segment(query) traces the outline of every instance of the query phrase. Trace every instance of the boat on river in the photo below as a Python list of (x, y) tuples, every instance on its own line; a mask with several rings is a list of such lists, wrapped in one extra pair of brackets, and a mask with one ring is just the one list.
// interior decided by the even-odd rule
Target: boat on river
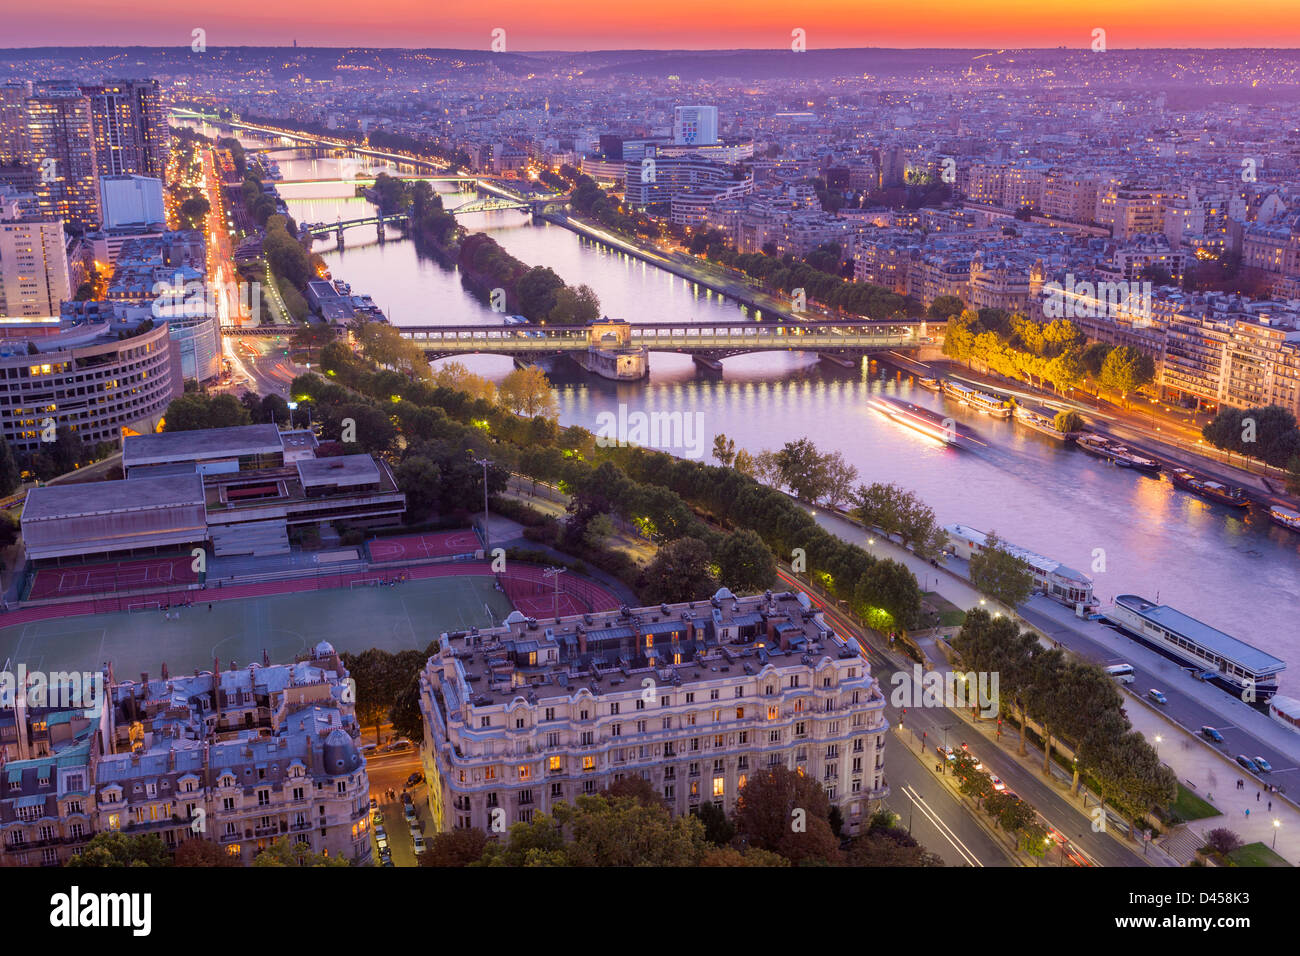
[(1270, 511), (1270, 520), (1274, 523), (1289, 530), (1300, 533), (1300, 513), (1288, 508), (1280, 506), (1271, 506)]
[(868, 402), (871, 406), (896, 423), (953, 447), (987, 446), (970, 428), (927, 408), (887, 396), (876, 396)]
[(1249, 506), (1249, 501), (1242, 487), (1228, 485), (1199, 476), (1188, 470), (1181, 468), (1174, 468), (1169, 473), (1170, 481), (1176, 486), (1199, 496), (1229, 507), (1244, 509)]
[(1011, 404), (999, 397), (951, 380), (944, 380), (941, 385), (944, 394), (961, 403), (996, 418), (1005, 419), (1011, 417), (1012, 411)]
[(1064, 443), (1069, 439), (1070, 433), (1058, 430), (1055, 425), (1055, 419), (1030, 409), (1023, 406), (1017, 406), (1014, 410), (1014, 417), (1016, 421), (1033, 430)]
[(1133, 452), (1124, 445), (1099, 435), (1088, 434), (1080, 436), (1076, 439), (1076, 445), (1086, 453), (1103, 460), (1109, 461), (1120, 467), (1155, 475), (1160, 471), (1159, 462)]

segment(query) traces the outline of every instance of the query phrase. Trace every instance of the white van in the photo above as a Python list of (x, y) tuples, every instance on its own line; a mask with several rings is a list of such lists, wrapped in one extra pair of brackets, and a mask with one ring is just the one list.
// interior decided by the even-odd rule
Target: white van
[(1109, 666), (1104, 668), (1105, 673), (1115, 679), (1124, 684), (1132, 684), (1135, 679), (1134, 671), (1132, 665), (1125, 663)]

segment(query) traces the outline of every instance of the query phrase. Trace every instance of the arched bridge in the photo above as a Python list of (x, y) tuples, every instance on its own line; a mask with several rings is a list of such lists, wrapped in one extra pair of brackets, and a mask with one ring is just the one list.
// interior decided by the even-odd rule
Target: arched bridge
[(314, 238), (324, 237), (332, 233), (341, 234), (344, 230), (362, 226), (377, 226), (385, 224), (405, 224), (410, 220), (406, 213), (397, 213), (384, 216), (374, 215), (368, 217), (332, 223), (303, 223), (299, 228), (300, 235), (309, 235)]
[(480, 353), (501, 354), (522, 358), (597, 350), (689, 353), (711, 364), (731, 355), (767, 351), (807, 351), (830, 355), (855, 355), (870, 351), (935, 345), (946, 324), (912, 319), (895, 321), (826, 322), (813, 324), (740, 321), (725, 323), (648, 323), (632, 325), (607, 321), (590, 325), (529, 325), (404, 327), (399, 330), (403, 338), (413, 341), (431, 358)]

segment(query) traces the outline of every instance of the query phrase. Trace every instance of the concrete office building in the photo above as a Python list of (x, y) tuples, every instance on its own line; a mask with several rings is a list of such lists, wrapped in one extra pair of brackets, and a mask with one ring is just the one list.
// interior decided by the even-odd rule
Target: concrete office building
[(133, 229), (140, 230), (166, 222), (162, 179), (127, 174), (117, 175), (100, 175), (100, 185), (103, 226), (105, 230)]
[[(166, 323), (134, 337), (120, 340), (108, 321), (72, 323), (55, 318), (11, 322), (0, 327), (5, 337), (0, 342), (0, 427), (8, 444), (18, 452), (39, 452), (46, 421), (74, 430), (91, 449), (99, 442), (119, 443), (124, 431), (153, 431), (170, 401), (182, 392), (183, 384), (173, 367), (177, 358)], [(40, 352), (28, 355), (29, 340)]]
[(674, 108), (673, 142), (677, 145), (694, 145), (701, 146), (718, 144), (718, 111), (716, 106), (678, 106)]
[(8, 221), (0, 214), (0, 317), (47, 317), (60, 315), (60, 301), (72, 298), (68, 258), (66, 254), (62, 224), (60, 220), (28, 221)]
[(439, 653), (421, 675), (420, 700), (425, 729), (422, 757), (433, 820), (440, 831), (469, 827), (499, 829), (634, 775), (650, 780), (675, 815), (693, 812), (706, 800), (730, 812), (749, 775), (779, 764), (817, 779), (843, 813), (847, 830), (856, 833), (888, 789), (884, 774), (885, 698), (857, 644), (838, 635), (803, 594), (773, 593), (736, 599), (725, 587), (709, 600), (533, 621), (515, 611), (500, 627), (442, 634)]
[(100, 220), (97, 153), (89, 98), (69, 90), (50, 90), (26, 99), (26, 126), (25, 161), (37, 171), (36, 190), (44, 217), (52, 219), (57, 218), (78, 229), (94, 228)]

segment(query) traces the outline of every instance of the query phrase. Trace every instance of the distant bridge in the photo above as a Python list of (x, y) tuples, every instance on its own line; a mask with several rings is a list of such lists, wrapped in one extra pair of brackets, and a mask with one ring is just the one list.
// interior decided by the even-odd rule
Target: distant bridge
[(377, 214), (362, 218), (332, 223), (308, 223), (300, 225), (299, 230), (300, 236), (310, 236), (314, 238), (322, 238), (334, 233), (340, 237), (343, 231), (352, 228), (370, 225), (381, 227), (386, 224), (406, 224), (409, 220), (409, 216), (405, 212), (383, 216)]
[(764, 323), (749, 321), (718, 323), (647, 323), (634, 325), (605, 321), (591, 325), (531, 325), (400, 327), (400, 335), (421, 347), (430, 358), (481, 353), (508, 355), (517, 358), (580, 352), (596, 349), (688, 353), (714, 366), (723, 358), (739, 354), (768, 351), (806, 351), (836, 357), (875, 351), (936, 344), (947, 323), (910, 320), (804, 323)]

